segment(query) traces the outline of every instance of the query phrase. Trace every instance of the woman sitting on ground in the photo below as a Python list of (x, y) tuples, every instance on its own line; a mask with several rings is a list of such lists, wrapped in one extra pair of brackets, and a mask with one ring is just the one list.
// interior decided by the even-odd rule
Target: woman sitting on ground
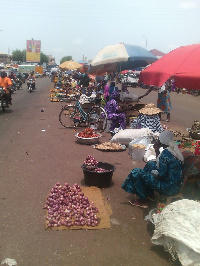
[(173, 140), (173, 133), (169, 131), (164, 131), (159, 135), (158, 146), (156, 147), (162, 147), (163, 150), (158, 157), (156, 161), (149, 161), (143, 169), (137, 168), (133, 169), (126, 179), (122, 186), (125, 191), (129, 193), (135, 194), (140, 198), (129, 202), (133, 205), (144, 208), (147, 208), (148, 206), (146, 202), (147, 199), (153, 200), (155, 199), (154, 192), (155, 191), (161, 194), (169, 196), (176, 195), (181, 190), (183, 180), (182, 175), (183, 164), (184, 158), (178, 147)]
[(126, 118), (125, 113), (121, 110), (120, 109), (119, 104), (120, 96), (118, 91), (114, 91), (111, 95), (112, 100), (109, 100), (104, 108), (107, 114), (107, 118), (112, 121), (112, 123), (110, 129), (112, 131), (116, 128), (122, 127), (120, 128), (125, 129), (126, 127)]

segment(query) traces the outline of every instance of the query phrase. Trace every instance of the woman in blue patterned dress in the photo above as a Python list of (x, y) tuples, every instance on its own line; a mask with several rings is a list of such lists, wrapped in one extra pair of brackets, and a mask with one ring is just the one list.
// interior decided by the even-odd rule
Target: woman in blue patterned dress
[(180, 190), (183, 182), (182, 175), (183, 164), (184, 158), (178, 147), (173, 141), (173, 133), (169, 131), (163, 131), (159, 136), (160, 147), (164, 148), (158, 157), (156, 161), (149, 161), (143, 169), (137, 168), (133, 169), (126, 179), (122, 186), (125, 191), (129, 193), (135, 194), (140, 198), (129, 203), (133, 204), (131, 205), (147, 208), (146, 200), (147, 198), (152, 199), (154, 198), (154, 191), (164, 195), (173, 195), (177, 194)]

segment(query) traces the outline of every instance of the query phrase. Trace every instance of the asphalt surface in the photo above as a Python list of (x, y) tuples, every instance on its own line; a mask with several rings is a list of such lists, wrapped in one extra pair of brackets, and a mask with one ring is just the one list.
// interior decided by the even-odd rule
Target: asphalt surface
[[(151, 240), (154, 227), (143, 219), (155, 205), (151, 203), (148, 210), (131, 206), (128, 202), (132, 197), (121, 189), (121, 185), (127, 176), (134, 167), (144, 167), (144, 162), (134, 162), (127, 151), (108, 153), (95, 150), (91, 146), (81, 145), (76, 142), (75, 136), (76, 132), (71, 129), (66, 129), (61, 126), (58, 120), (58, 115), (61, 109), (62, 103), (50, 102), (50, 89), (54, 87), (49, 78), (38, 78), (35, 91), (29, 93), (24, 84), (22, 89), (13, 94), (13, 105), (4, 113), (0, 112), (0, 209), (0, 263), (6, 258), (16, 259), (18, 265), (32, 266), (99, 265), (164, 265), (170, 265), (169, 256), (162, 247), (152, 245)], [(111, 188), (102, 189), (103, 195), (110, 205), (112, 210), (110, 229), (92, 230), (67, 230), (59, 231), (45, 230), (45, 212), (44, 208), (46, 197), (53, 185), (57, 182), (63, 184), (67, 182), (71, 185), (77, 183), (84, 186), (83, 175), (81, 165), (88, 154), (92, 154), (97, 160), (110, 163), (116, 165)], [(200, 119), (200, 98), (184, 95), (177, 95), (173, 93), (172, 98), (172, 119), (167, 127), (184, 130), (192, 125), (194, 119)], [(148, 97), (144, 98), (144, 102), (156, 102), (156, 92), (152, 92)], [(129, 89), (138, 95), (142, 95), (145, 91), (141, 88)], [(111, 138), (109, 133), (103, 133), (102, 142), (107, 141)]]

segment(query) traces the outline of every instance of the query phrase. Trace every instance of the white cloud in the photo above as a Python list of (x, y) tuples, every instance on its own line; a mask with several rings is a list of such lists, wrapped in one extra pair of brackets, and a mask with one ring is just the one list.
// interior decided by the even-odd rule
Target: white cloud
[(75, 39), (72, 41), (72, 43), (77, 44), (79, 45), (83, 43), (83, 39), (79, 38)]
[(179, 6), (178, 4), (179, 8), (184, 9), (192, 9), (196, 7), (197, 6), (196, 2), (192, 1), (187, 1), (179, 3)]

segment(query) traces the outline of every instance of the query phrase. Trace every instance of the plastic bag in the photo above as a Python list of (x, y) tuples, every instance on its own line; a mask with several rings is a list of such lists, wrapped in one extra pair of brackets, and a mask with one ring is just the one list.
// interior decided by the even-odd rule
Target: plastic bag
[(148, 144), (145, 150), (144, 159), (145, 162), (152, 161), (156, 161), (156, 154), (155, 150), (153, 146), (153, 144)]
[(151, 138), (146, 136), (139, 138), (131, 141), (128, 146), (129, 148), (129, 153), (132, 157), (133, 160), (140, 161), (144, 159), (145, 150), (147, 146), (151, 143)]

